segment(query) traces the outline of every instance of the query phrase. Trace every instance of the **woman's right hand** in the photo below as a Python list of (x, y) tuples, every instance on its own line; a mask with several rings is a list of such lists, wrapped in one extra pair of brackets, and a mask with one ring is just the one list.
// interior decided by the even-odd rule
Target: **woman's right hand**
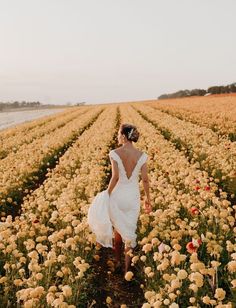
[(151, 203), (149, 199), (145, 198), (144, 203), (145, 211), (144, 209), (145, 213), (149, 214), (152, 210), (152, 208)]

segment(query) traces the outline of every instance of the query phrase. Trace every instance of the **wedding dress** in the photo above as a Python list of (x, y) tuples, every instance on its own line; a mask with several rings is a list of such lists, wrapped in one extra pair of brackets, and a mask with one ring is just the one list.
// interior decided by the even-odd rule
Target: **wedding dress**
[(111, 150), (109, 153), (109, 157), (117, 161), (119, 173), (119, 179), (109, 197), (108, 191), (105, 190), (97, 194), (90, 207), (88, 213), (88, 223), (91, 229), (96, 234), (96, 239), (103, 247), (113, 247), (112, 243), (113, 231), (112, 227), (114, 227), (121, 236), (124, 244), (132, 248), (136, 246), (136, 237), (137, 239), (136, 231), (138, 218), (140, 210), (140, 201), (139, 178), (139, 172), (142, 166), (146, 161), (148, 157), (144, 151), (137, 161), (137, 162), (132, 172), (130, 177), (128, 177), (122, 160), (115, 150)]

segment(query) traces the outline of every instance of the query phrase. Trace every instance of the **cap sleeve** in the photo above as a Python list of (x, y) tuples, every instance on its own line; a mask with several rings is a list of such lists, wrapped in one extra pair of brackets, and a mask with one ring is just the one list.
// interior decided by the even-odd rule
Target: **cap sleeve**
[(115, 152), (114, 154), (114, 150), (111, 150), (109, 153), (109, 157), (116, 161), (117, 161), (117, 158)]
[(142, 155), (141, 162), (141, 167), (146, 161), (147, 163), (148, 156), (144, 151), (144, 154)]

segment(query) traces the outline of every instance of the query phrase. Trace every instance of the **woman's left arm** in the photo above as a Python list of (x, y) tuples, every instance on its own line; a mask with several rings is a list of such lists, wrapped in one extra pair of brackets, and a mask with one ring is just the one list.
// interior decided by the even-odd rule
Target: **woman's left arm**
[(118, 166), (117, 162), (111, 158), (110, 157), (112, 168), (112, 176), (109, 183), (107, 190), (109, 195), (110, 195), (112, 191), (119, 179), (119, 175)]

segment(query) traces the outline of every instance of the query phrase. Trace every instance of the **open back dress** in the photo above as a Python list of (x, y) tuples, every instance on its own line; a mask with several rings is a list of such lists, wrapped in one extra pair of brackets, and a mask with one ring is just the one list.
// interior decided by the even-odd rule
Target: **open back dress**
[(108, 156), (117, 162), (119, 173), (119, 179), (109, 197), (107, 190), (100, 192), (95, 198), (89, 209), (88, 217), (88, 221), (92, 231), (96, 234), (97, 240), (100, 244), (106, 247), (112, 247), (112, 226), (120, 234), (125, 245), (134, 248), (136, 245), (136, 236), (137, 223), (140, 211), (140, 202), (139, 177), (139, 173), (142, 166), (147, 160), (148, 156), (144, 151), (137, 161), (137, 162), (130, 176), (128, 177), (123, 163), (121, 157), (117, 154), (116, 150), (111, 150)]

